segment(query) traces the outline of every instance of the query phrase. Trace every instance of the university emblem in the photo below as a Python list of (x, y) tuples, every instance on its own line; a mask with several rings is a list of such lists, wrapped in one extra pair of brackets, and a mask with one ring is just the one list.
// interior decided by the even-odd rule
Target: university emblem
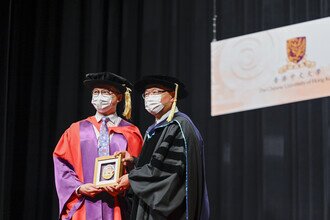
[(102, 173), (102, 177), (106, 180), (107, 180), (111, 179), (114, 175), (115, 171), (114, 166), (110, 164), (106, 165), (103, 169)]
[(286, 46), (288, 62), (287, 64), (281, 67), (278, 71), (280, 73), (284, 73), (290, 70), (298, 69), (306, 67), (307, 68), (311, 68), (315, 67), (316, 63), (313, 61), (308, 61), (306, 58), (306, 41), (307, 41), (305, 36), (301, 36), (303, 37), (297, 37), (290, 39), (289, 38), (286, 42)]
[(288, 60), (293, 63), (299, 63), (305, 55), (306, 49), (306, 37), (298, 37), (294, 38), (287, 40), (287, 52)]

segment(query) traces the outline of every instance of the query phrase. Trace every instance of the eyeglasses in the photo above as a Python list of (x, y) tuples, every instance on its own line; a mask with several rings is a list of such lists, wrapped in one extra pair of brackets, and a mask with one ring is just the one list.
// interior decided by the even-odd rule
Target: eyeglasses
[(104, 89), (95, 89), (92, 91), (92, 95), (94, 96), (98, 96), (100, 94), (104, 96), (111, 96), (115, 94), (114, 92)]
[(155, 91), (146, 92), (142, 94), (142, 98), (144, 99), (150, 95), (157, 95), (161, 94), (165, 92), (167, 92), (167, 90), (153, 90)]

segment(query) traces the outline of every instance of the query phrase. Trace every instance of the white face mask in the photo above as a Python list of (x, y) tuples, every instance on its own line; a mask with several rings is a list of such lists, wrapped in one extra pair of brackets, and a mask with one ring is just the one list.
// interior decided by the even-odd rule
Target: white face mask
[(150, 95), (146, 97), (145, 98), (145, 108), (150, 114), (155, 115), (161, 111), (164, 107), (164, 106), (161, 102), (162, 95), (160, 94), (158, 95)]
[(111, 95), (102, 95), (100, 92), (100, 94), (92, 96), (92, 100), (91, 102), (97, 111), (98, 112), (102, 114), (103, 113), (105, 113), (111, 109), (112, 97)]

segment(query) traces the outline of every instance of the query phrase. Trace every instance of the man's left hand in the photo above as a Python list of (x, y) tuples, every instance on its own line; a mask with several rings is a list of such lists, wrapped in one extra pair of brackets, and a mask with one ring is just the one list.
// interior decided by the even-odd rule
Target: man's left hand
[(114, 197), (117, 196), (120, 192), (114, 187), (116, 186), (105, 186), (101, 188), (105, 191), (106, 191), (106, 192)]
[(124, 175), (117, 180), (117, 184), (119, 184), (115, 186), (115, 189), (120, 191), (120, 192), (124, 191), (130, 187), (129, 179), (128, 178), (128, 174), (126, 174)]

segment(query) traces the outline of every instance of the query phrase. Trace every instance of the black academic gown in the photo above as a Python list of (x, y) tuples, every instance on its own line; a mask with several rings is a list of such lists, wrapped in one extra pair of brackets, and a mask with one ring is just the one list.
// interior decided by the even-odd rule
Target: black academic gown
[(209, 208), (205, 177), (203, 157), (203, 141), (198, 131), (187, 115), (177, 112), (171, 122), (164, 121), (150, 127), (147, 131), (145, 137), (145, 142), (135, 167), (129, 174), (129, 179), (133, 193), (134, 193), (131, 219), (146, 219), (150, 220), (173, 219), (187, 219), (191, 220), (198, 219), (209, 219)]

